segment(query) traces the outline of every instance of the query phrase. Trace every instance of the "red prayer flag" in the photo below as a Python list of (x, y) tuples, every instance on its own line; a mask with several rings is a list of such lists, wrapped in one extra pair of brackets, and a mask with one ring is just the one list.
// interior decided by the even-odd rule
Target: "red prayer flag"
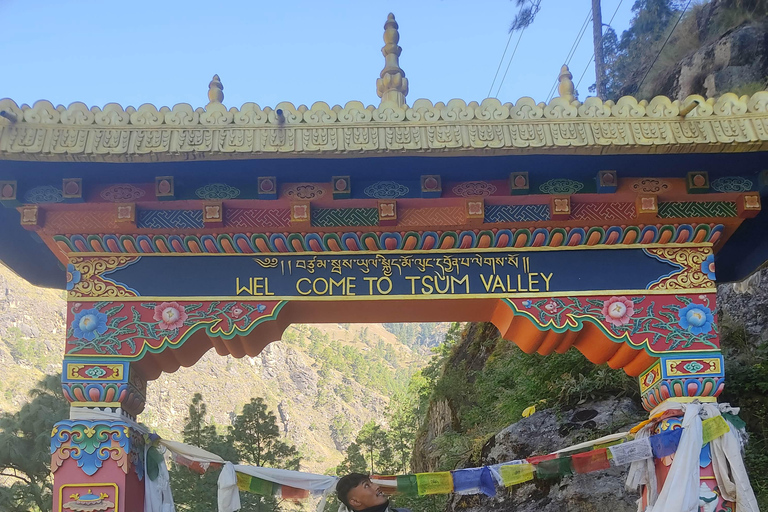
[(578, 473), (587, 473), (610, 468), (610, 463), (607, 454), (607, 447), (586, 452), (573, 455), (571, 459), (574, 470)]
[(526, 459), (528, 463), (535, 465), (541, 462), (556, 459), (558, 456), (558, 454), (554, 453), (552, 454), (537, 456), (527, 457)]
[(288, 500), (300, 500), (308, 498), (311, 492), (308, 490), (282, 485), (280, 489), (280, 498)]

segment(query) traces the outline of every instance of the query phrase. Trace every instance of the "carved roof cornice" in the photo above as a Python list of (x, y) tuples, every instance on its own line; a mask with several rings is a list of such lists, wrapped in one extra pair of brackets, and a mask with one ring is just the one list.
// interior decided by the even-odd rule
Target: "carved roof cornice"
[(649, 102), (625, 96), (616, 102), (587, 97), (584, 103), (559, 96), (545, 105), (525, 96), (512, 105), (490, 98), (479, 103), (454, 99), (445, 104), (418, 99), (410, 107), (387, 101), (376, 107), (353, 101), (332, 107), (320, 101), (308, 108), (284, 102), (272, 108), (251, 103), (228, 109), (216, 100), (196, 110), (188, 104), (157, 108), (151, 104), (124, 108), (114, 103), (90, 109), (83, 103), (54, 107), (48, 100), (20, 106), (8, 98), (0, 101), (0, 159), (17, 160), (119, 162), (311, 156), (352, 156), (385, 154), (620, 154), (768, 151), (768, 91), (760, 91), (749, 97), (728, 93), (714, 100), (692, 95), (681, 102), (658, 96)]

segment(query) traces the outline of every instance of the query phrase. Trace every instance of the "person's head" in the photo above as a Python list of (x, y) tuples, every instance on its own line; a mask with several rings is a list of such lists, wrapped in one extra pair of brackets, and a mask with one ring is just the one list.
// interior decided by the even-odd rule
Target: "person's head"
[(366, 475), (358, 473), (352, 473), (341, 478), (337, 483), (336, 487), (338, 499), (348, 508), (355, 511), (360, 511), (375, 506), (384, 504), (388, 501), (388, 497), (382, 493), (378, 485), (371, 482), (370, 478)]

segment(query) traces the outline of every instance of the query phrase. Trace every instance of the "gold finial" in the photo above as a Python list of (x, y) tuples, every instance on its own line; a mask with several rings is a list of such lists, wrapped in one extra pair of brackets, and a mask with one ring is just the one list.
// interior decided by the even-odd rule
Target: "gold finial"
[(385, 44), (381, 51), (385, 58), (385, 66), (377, 80), (377, 94), (382, 99), (382, 103), (390, 101), (396, 103), (400, 106), (405, 105), (405, 97), (408, 92), (408, 82), (405, 76), (405, 72), (399, 67), (399, 59), (402, 49), (398, 44), (399, 38), (398, 25), (393, 14), (389, 13), (387, 20), (384, 26), (384, 35), (383, 37)]
[(558, 79), (559, 82), (558, 89), (559, 96), (569, 102), (573, 101), (575, 99), (574, 94), (574, 85), (572, 81), (573, 76), (572, 76), (567, 65), (563, 65), (560, 72)]
[(218, 75), (217, 74), (213, 76), (212, 80), (209, 84), (208, 98), (211, 103), (215, 102), (222, 103), (224, 98), (223, 90), (223, 86)]

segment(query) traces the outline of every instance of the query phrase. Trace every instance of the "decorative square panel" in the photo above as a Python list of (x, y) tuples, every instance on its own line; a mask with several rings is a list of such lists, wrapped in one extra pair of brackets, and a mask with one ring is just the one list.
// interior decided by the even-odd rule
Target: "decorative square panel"
[(530, 186), (528, 172), (512, 172), (509, 177), (509, 186), (511, 195), (521, 195), (528, 194)]
[(657, 386), (661, 381), (661, 363), (658, 361), (642, 374), (639, 376), (639, 382), (641, 394), (645, 394), (648, 390)]
[(618, 183), (617, 172), (614, 170), (602, 170), (598, 172), (597, 179), (597, 189), (598, 193), (614, 193), (617, 189)]
[(20, 208), (21, 225), (27, 229), (33, 229), (38, 228), (42, 226), (41, 216), (42, 212), (37, 205), (33, 206), (24, 206)]
[(742, 196), (741, 201), (737, 202), (738, 215), (743, 218), (750, 218), (756, 216), (761, 210), (761, 200), (759, 194), (756, 193), (752, 194), (747, 194)]
[(636, 210), (638, 215), (656, 215), (658, 212), (658, 201), (656, 195), (648, 195), (642, 194), (638, 196), (636, 202)]
[(709, 354), (701, 354), (703, 355), (669, 356), (662, 356), (661, 361), (663, 378), (708, 377), (720, 377), (724, 376), (724, 368), (723, 357), (720, 353), (715, 355)]
[(485, 216), (485, 207), (483, 199), (467, 199), (466, 202), (466, 215), (468, 220), (478, 220), (482, 221)]
[(0, 181), (0, 201), (6, 202), (15, 202), (17, 198), (17, 181)]
[(551, 202), (550, 206), (552, 219), (555, 220), (564, 220), (571, 216), (571, 203), (570, 196), (552, 196), (550, 200)]
[(291, 205), (291, 223), (310, 223), (310, 203), (295, 203)]
[(397, 202), (394, 200), (378, 200), (378, 220), (380, 225), (393, 225), (397, 223)]
[(135, 203), (115, 203), (116, 218), (116, 222), (121, 223), (135, 223), (136, 217), (136, 210)]
[(86, 482), (81, 484), (64, 484), (59, 488), (58, 503), (58, 508), (57, 512), (81, 511), (86, 512), (122, 512), (122, 510), (118, 511), (119, 497), (118, 485), (115, 483), (102, 483)]
[(257, 177), (257, 191), (259, 199), (277, 199), (277, 182), (276, 177), (272, 176), (265, 177)]
[(441, 176), (439, 175), (421, 175), (421, 185), (422, 197), (427, 198), (435, 198), (440, 197), (442, 193)]
[(221, 201), (203, 201), (203, 223), (207, 226), (213, 226), (222, 225), (224, 217), (223, 204)]
[(81, 201), (83, 198), (82, 178), (66, 178), (62, 180), (62, 196), (65, 200), (76, 201)]
[(710, 183), (708, 173), (704, 171), (697, 171), (693, 172), (688, 172), (686, 180), (686, 188), (688, 193), (707, 193), (710, 189)]
[(345, 199), (350, 197), (351, 193), (351, 180), (349, 176), (333, 176), (332, 179), (332, 193), (334, 199)]
[(157, 199), (162, 200), (167, 200), (174, 199), (175, 195), (175, 184), (173, 176), (160, 176), (155, 178), (155, 194)]

